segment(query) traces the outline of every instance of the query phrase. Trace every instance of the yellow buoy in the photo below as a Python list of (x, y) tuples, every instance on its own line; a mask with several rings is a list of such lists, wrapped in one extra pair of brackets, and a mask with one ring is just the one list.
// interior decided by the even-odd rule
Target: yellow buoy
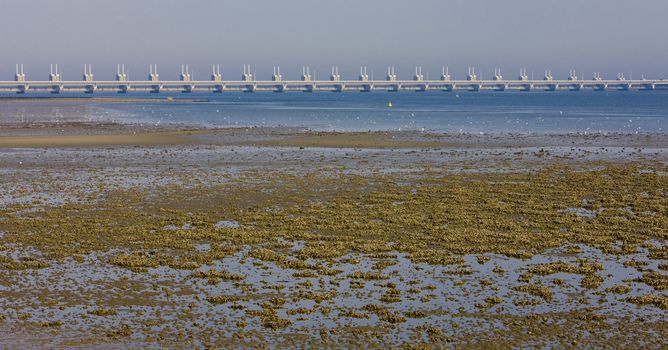
[(393, 105), (391, 101), (389, 101), (388, 104), (388, 108), (392, 108)]
[(167, 97), (167, 101), (171, 101), (169, 102), (173, 101), (173, 98), (172, 97)]

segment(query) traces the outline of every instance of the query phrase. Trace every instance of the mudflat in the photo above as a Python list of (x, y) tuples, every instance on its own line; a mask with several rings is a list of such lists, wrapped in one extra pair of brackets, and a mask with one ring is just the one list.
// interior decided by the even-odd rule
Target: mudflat
[(668, 144), (664, 134), (516, 135), (442, 134), (414, 132), (320, 132), (275, 128), (205, 129), (197, 128), (165, 129), (72, 123), (37, 129), (13, 125), (0, 130), (0, 311), (0, 340), (9, 347), (164, 347), (231, 348), (248, 347), (377, 348), (586, 347), (661, 348), (667, 335), (668, 283)]
[(86, 147), (99, 146), (142, 145), (173, 145), (185, 143), (189, 141), (185, 133), (170, 132), (152, 133), (126, 134), (73, 135), (51, 135), (29, 136), (8, 136), (0, 137), (0, 148), (42, 148), (65, 147)]
[(668, 144), (668, 136), (661, 133), (637, 134), (612, 133), (608, 134), (479, 134), (457, 133), (449, 134), (412, 131), (325, 132), (296, 128), (203, 128), (184, 125), (174, 125), (156, 126), (148, 124), (131, 125), (115, 123), (81, 122), (31, 122), (0, 125), (0, 148), (21, 148), (95, 146), (161, 145), (168, 146), (186, 143), (206, 145), (233, 145), (267, 147), (353, 148), (462, 148), (547, 147), (615, 147), (666, 148)]

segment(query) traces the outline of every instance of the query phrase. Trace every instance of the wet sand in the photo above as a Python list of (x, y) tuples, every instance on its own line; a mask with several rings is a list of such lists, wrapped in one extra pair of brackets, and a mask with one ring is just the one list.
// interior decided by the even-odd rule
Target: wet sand
[(448, 148), (459, 147), (476, 148), (533, 147), (624, 147), (649, 148), (668, 148), (668, 134), (509, 134), (501, 135), (479, 134), (438, 134), (413, 131), (395, 132), (378, 131), (370, 132), (325, 132), (283, 128), (199, 128), (186, 125), (131, 125), (115, 123), (77, 122), (58, 122), (56, 123), (15, 123), (11, 125), (0, 126), (0, 148), (83, 147), (137, 145), (161, 145), (168, 146), (184, 144), (257, 146), (263, 147), (356, 148)]
[(660, 348), (667, 337), (668, 277), (668, 143), (664, 134), (640, 135), (440, 135), (415, 132), (327, 133), (285, 129), (157, 129), (74, 123), (51, 128), (5, 127), (0, 130), (0, 341), (10, 347), (41, 348), (47, 347), (338, 348), (442, 348), (583, 347)]
[(8, 136), (0, 137), (0, 148), (47, 148), (70, 147), (91, 147), (110, 146), (133, 145), (137, 146), (156, 145), (174, 145), (187, 143), (192, 141), (185, 132), (155, 132), (153, 133), (125, 134), (72, 135), (51, 135), (29, 136)]

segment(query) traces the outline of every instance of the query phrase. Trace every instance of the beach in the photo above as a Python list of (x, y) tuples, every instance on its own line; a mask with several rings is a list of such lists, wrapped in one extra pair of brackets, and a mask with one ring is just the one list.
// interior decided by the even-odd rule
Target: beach
[(521, 133), (441, 132), (414, 130), (315, 130), (304, 127), (209, 127), (181, 124), (35, 118), (3, 123), (0, 132), (0, 339), (11, 348), (79, 347), (206, 348), (501, 348), (524, 347), (595, 348), (661, 348), (667, 337), (668, 281), (668, 137), (662, 132)]

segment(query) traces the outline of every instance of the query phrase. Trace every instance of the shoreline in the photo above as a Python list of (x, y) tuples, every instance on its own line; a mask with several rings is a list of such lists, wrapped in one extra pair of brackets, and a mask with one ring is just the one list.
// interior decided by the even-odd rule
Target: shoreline
[(124, 146), (173, 145), (188, 143), (189, 141), (186, 135), (178, 132), (154, 132), (152, 133), (118, 134), (76, 135), (51, 135), (29, 136), (6, 136), (0, 137), (0, 148), (55, 148), (78, 147), (113, 146)]
[(66, 123), (43, 123), (36, 125), (0, 126), (0, 148), (45, 148), (150, 145), (172, 146), (185, 144), (272, 147), (333, 148), (415, 148), (490, 147), (494, 148), (515, 147), (596, 147), (615, 147), (668, 148), (668, 134), (658, 133), (636, 134), (617, 133), (603, 134), (503, 134), (441, 133), (414, 131), (318, 131), (295, 128), (265, 128), (261, 127), (215, 128), (204, 128), (185, 125), (163, 125), (159, 126), (144, 124), (136, 126), (131, 124), (90, 122), (68, 122)]

